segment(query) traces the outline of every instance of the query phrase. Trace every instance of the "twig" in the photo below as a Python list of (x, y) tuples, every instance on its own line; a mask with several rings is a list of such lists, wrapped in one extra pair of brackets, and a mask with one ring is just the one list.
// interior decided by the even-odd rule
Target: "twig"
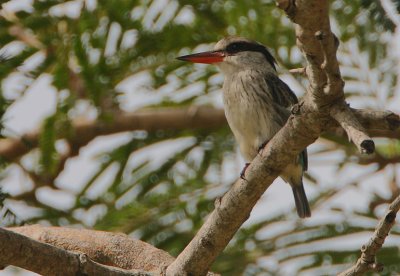
[(290, 69), (289, 72), (293, 74), (307, 75), (306, 74), (306, 68), (293, 68), (295, 69)]
[(39, 49), (44, 49), (44, 45), (36, 38), (36, 36), (26, 30), (21, 26), (17, 23), (15, 24), (9, 28), (9, 34), (16, 37), (16, 38), (25, 43), (31, 47)]
[(385, 167), (390, 164), (396, 164), (400, 163), (400, 156), (383, 156), (382, 154), (376, 153), (372, 156), (367, 156), (363, 155), (358, 157), (358, 164), (363, 165), (375, 164), (378, 165), (378, 168), (381, 169)]
[(381, 272), (383, 269), (383, 265), (376, 262), (376, 254), (381, 248), (384, 243), (385, 239), (388, 235), (395, 222), (396, 215), (400, 208), (400, 196), (398, 196), (390, 205), (383, 219), (379, 223), (376, 228), (374, 234), (368, 242), (362, 246), (361, 251), (361, 256), (356, 263), (356, 264), (347, 270), (339, 274), (339, 276), (353, 276), (362, 275), (369, 271)]

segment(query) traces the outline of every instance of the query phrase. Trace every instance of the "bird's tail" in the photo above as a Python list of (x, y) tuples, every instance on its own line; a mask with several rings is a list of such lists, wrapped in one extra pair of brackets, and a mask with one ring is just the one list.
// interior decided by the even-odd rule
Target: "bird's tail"
[(299, 184), (301, 185), (291, 185), (293, 192), (296, 207), (297, 211), (299, 217), (302, 218), (310, 217), (311, 213), (309, 205), (306, 194), (304, 188), (303, 183)]

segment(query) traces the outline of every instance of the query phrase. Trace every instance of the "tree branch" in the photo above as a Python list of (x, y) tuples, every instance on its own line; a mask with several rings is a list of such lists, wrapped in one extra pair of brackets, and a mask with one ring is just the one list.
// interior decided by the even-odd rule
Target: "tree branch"
[[(96, 262), (90, 259), (87, 254), (67, 250), (29, 238), (18, 233), (18, 229), (7, 230), (0, 227), (0, 240), (2, 245), (0, 248), (0, 264), (5, 265), (14, 265), (44, 275), (85, 275), (136, 276), (149, 276), (154, 275), (154, 273), (135, 270), (126, 270), (115, 267), (104, 265)], [(73, 230), (77, 232), (79, 236), (79, 230)], [(97, 250), (103, 249), (98, 246)], [(32, 231), (31, 227), (28, 232)], [(96, 243), (91, 243), (92, 246)], [(39, 228), (35, 226), (36, 230)], [(124, 238), (128, 240), (130, 238)]]
[[(220, 127), (227, 124), (223, 111), (215, 108), (205, 106), (195, 107), (154, 110), (147, 110), (130, 113), (119, 113), (115, 115), (112, 121), (108, 123), (96, 121), (77, 121), (73, 122), (74, 137), (68, 141), (74, 149), (82, 147), (99, 135), (106, 135), (125, 131), (142, 130), (150, 131), (163, 130), (203, 129), (210, 129)], [(38, 146), (40, 132), (37, 131), (32, 133), (25, 135), (20, 139), (15, 139), (9, 138), (0, 140), (0, 156), (10, 161), (15, 159), (25, 154), (34, 148)], [(57, 137), (60, 139), (65, 137)]]
[[(53, 266), (47, 264), (59, 262), (58, 266), (70, 265), (74, 267), (79, 256), (67, 254), (63, 251), (74, 252), (78, 251), (86, 255), (92, 262), (96, 262), (103, 265), (116, 267), (127, 270), (135, 269), (140, 271), (157, 272), (175, 259), (167, 253), (139, 240), (134, 239), (124, 234), (82, 229), (76, 229), (57, 227), (46, 227), (38, 225), (31, 226), (15, 227), (2, 230), (5, 234), (0, 235), (0, 243), (9, 245), (9, 248), (0, 247), (0, 264), (14, 265), (34, 271), (43, 274), (39, 269), (52, 269)], [(29, 251), (34, 259), (35, 264), (33, 264), (29, 254), (18, 250), (19, 246), (23, 246), (24, 250)], [(59, 254), (57, 258), (51, 259), (46, 252), (51, 252), (54, 250), (55, 254)], [(43, 243), (54, 246), (57, 250), (50, 248), (44, 247)], [(41, 260), (35, 257), (42, 254), (44, 258), (49, 258)], [(11, 258), (11, 253), (17, 254)], [(9, 233), (10, 231), (14, 232), (14, 236)], [(17, 233), (25, 236), (20, 237)], [(104, 275), (102, 274), (90, 274), (93, 275)], [(57, 275), (64, 275), (62, 272)], [(6, 237), (11, 235), (11, 239)]]
[(316, 114), (310, 113), (291, 117), (286, 124), (265, 147), (261, 154), (256, 157), (249, 166), (246, 171), (246, 180), (239, 179), (225, 195), (215, 201), (215, 208), (194, 238), (171, 265), (167, 268), (167, 275), (205, 275), (208, 269), (217, 256), (225, 247), (239, 228), (248, 218), (252, 209), (260, 197), (289, 162), (295, 158), (302, 149), (316, 140), (321, 130), (318, 123), (314, 124), (308, 122), (313, 121), (318, 122), (319, 118)]
[[(235, 233), (249, 216), (252, 209), (261, 196), (285, 167), (294, 160), (303, 149), (315, 141), (324, 130), (336, 123), (331, 113), (332, 106), (347, 106), (344, 100), (343, 85), (336, 59), (337, 42), (330, 29), (328, 9), (328, 1), (314, 0), (278, 0), (278, 6), (286, 11), (289, 17), (296, 23), (296, 30), (297, 44), (303, 53), (307, 62), (306, 73), (310, 82), (310, 86), (302, 102), (292, 109), (292, 115), (288, 120), (286, 124), (268, 143), (263, 150), (252, 162), (246, 171), (246, 180), (239, 179), (225, 195), (215, 201), (215, 208), (197, 234), (171, 265), (167, 269), (167, 275), (205, 275), (211, 264), (229, 242)], [(351, 119), (343, 116), (337, 119), (340, 125), (353, 125), (345, 120)], [(362, 142), (361, 138), (352, 140), (358, 143)], [(358, 121), (353, 115), (351, 121)], [(366, 147), (372, 149), (371, 144)], [(364, 131), (360, 127), (358, 131)], [(323, 34), (322, 38), (317, 36)]]
[(361, 165), (377, 164), (379, 169), (381, 169), (385, 167), (390, 164), (395, 164), (400, 163), (400, 156), (385, 156), (379, 153), (376, 153), (372, 156), (367, 156), (369, 157), (362, 156), (358, 156), (358, 163)]
[[(160, 109), (117, 114), (112, 122), (108, 124), (97, 121), (79, 121), (73, 122), (72, 127), (75, 131), (75, 137), (71, 142), (75, 149), (85, 145), (99, 135), (107, 135), (125, 131), (142, 130), (152, 131), (169, 129), (178, 130), (187, 129), (218, 128), (226, 125), (226, 121), (223, 110), (204, 106), (197, 106), (188, 108)], [(400, 116), (389, 111), (378, 111), (351, 109), (351, 111), (365, 128), (370, 135), (383, 137), (394, 138), (400, 137)], [(38, 139), (41, 132), (37, 131), (32, 133), (24, 135), (21, 139), (5, 138), (7, 139), (0, 139), (0, 156), (5, 159), (11, 161), (16, 159), (38, 146)], [(338, 125), (333, 123), (330, 130), (334, 130)]]
[(343, 128), (346, 132), (350, 141), (352, 141), (357, 147), (361, 153), (371, 154), (375, 151), (375, 146), (373, 140), (369, 137), (364, 128), (359, 122), (350, 109), (343, 101), (342, 104), (337, 104), (331, 107), (331, 115)]
[[(225, 195), (215, 201), (215, 209), (194, 238), (175, 261), (166, 257), (166, 264), (173, 263), (167, 268), (166, 275), (205, 275), (214, 260), (226, 246), (239, 228), (248, 218), (253, 207), (261, 196), (285, 167), (306, 147), (313, 142), (330, 126), (337, 124), (341, 125), (358, 148), (367, 152), (373, 152), (373, 145), (369, 142), (365, 145), (364, 141), (372, 141), (358, 118), (363, 116), (361, 111), (357, 117), (353, 115), (359, 111), (350, 110), (344, 101), (343, 84), (336, 58), (337, 40), (331, 32), (328, 13), (328, 1), (314, 0), (279, 0), (278, 4), (296, 24), (297, 45), (304, 54), (307, 64), (305, 71), (310, 82), (306, 95), (286, 124), (265, 147), (261, 154), (256, 157), (246, 171), (246, 180), (239, 179)], [(86, 122), (74, 122), (75, 136), (69, 142), (78, 147), (85, 145), (96, 136), (137, 129), (151, 131), (163, 129), (172, 129), (203, 128), (218, 127), (226, 123), (222, 111), (202, 107), (194, 109), (187, 109), (117, 114), (112, 123)], [(41, 230), (39, 240), (43, 239), (66, 250), (78, 250), (83, 252), (95, 261), (108, 265), (116, 264), (120, 267), (134, 263), (138, 255), (142, 258), (143, 251), (134, 248), (135, 255), (120, 255), (119, 247), (126, 247), (127, 237), (98, 231), (94, 236), (93, 231), (68, 229), (65, 235), (71, 239), (66, 243), (64, 238), (59, 240), (54, 237), (60, 235), (59, 227), (56, 235), (52, 235), (51, 228), (46, 228), (46, 234)], [(16, 259), (24, 264), (28, 260), (32, 261), (36, 256), (26, 247), (6, 230), (1, 230), (0, 240), (9, 239), (4, 244), (14, 244), (21, 246), (20, 250), (10, 247), (2, 247), (0, 253), (1, 263), (9, 263)], [(0, 141), (0, 155), (11, 161), (37, 145), (39, 132), (24, 137), (29, 143), (6, 139), (3, 147)], [(388, 115), (385, 119), (385, 131), (399, 134), (399, 119), (397, 115)], [(75, 267), (85, 266), (85, 257), (79, 258), (75, 255), (61, 255), (66, 252), (57, 252), (65, 259), (56, 266), (62, 266), (66, 260), (72, 260), (67, 265)], [(367, 260), (380, 248), (376, 247), (367, 252)], [(394, 223), (395, 214), (386, 216), (388, 223)], [(36, 264), (31, 264), (36, 269), (49, 269), (49, 264), (40, 267)], [(16, 232), (26, 232), (28, 227), (11, 229)], [(383, 232), (377, 232), (378, 242), (384, 240)], [(103, 243), (97, 244), (99, 235), (103, 235)], [(104, 250), (105, 244), (111, 246), (112, 251)], [(83, 239), (78, 238), (81, 233), (87, 236)], [(25, 254), (25, 261), (18, 253)], [(22, 240), (29, 244), (34, 240)], [(6, 255), (13, 251), (12, 258)], [(102, 248), (99, 254), (96, 248)], [(143, 269), (139, 262), (138, 267)]]
[(306, 97), (313, 98), (312, 102), (318, 106), (322, 112), (327, 104), (331, 116), (344, 128), (350, 140), (356, 145), (360, 152), (369, 154), (374, 152), (375, 147), (372, 139), (368, 135), (363, 127), (352, 113), (344, 101), (344, 92), (343, 94), (344, 81), (342, 80), (336, 55), (339, 42), (335, 35), (331, 32), (328, 11), (328, 1), (321, 1), (314, 6), (303, 0), (291, 1), (287, 1), (280, 0), (278, 5), (284, 8), (285, 11), (290, 10), (289, 17), (297, 24), (296, 29), (297, 45), (303, 53), (307, 62), (306, 71), (310, 84)]
[(368, 242), (362, 246), (361, 251), (361, 256), (356, 263), (356, 264), (347, 270), (339, 274), (339, 276), (353, 276), (362, 275), (369, 271), (381, 272), (383, 269), (383, 265), (376, 262), (376, 254), (381, 248), (384, 242), (395, 222), (396, 215), (400, 208), (400, 196), (398, 196), (390, 205), (383, 219), (379, 223), (376, 228), (374, 234)]
[(367, 110), (359, 109), (361, 110), (354, 109), (350, 109), (357, 118), (357, 120), (361, 123), (371, 136), (378, 137), (382, 137), (393, 138), (400, 139), (400, 116), (390, 111), (381, 111)]
[(343, 96), (343, 92), (344, 82), (341, 77), (339, 66), (336, 56), (337, 49), (339, 45), (339, 42), (336, 36), (331, 32), (329, 24), (329, 16), (328, 19), (328, 26), (325, 26), (324, 31), (320, 30), (315, 33), (315, 37), (320, 43), (323, 56), (323, 62), (321, 66), (322, 71), (325, 73), (327, 82), (324, 88), (324, 92), (327, 94), (332, 94), (335, 98), (336, 95)]

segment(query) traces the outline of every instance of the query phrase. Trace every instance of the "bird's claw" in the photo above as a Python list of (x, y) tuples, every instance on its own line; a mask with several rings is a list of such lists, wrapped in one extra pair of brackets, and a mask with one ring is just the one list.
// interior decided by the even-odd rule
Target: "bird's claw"
[(250, 164), (251, 163), (246, 163), (240, 174), (240, 178), (244, 180), (247, 180), (245, 178), (245, 174), (246, 170)]

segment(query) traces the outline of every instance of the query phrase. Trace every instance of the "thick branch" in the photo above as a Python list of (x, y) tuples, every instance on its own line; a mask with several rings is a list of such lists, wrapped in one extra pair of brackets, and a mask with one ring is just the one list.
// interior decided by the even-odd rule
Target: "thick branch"
[(2, 245), (0, 248), (0, 264), (5, 265), (14, 265), (44, 275), (105, 275), (116, 276), (120, 275), (141, 276), (153, 275), (155, 274), (140, 271), (126, 270), (97, 263), (88, 258), (86, 254), (77, 252), (68, 251), (52, 245), (40, 242), (15, 232), (0, 228), (0, 240)]
[(228, 192), (223, 197), (216, 200), (215, 205), (215, 209), (210, 215), (207, 220), (197, 234), (185, 249), (167, 269), (167, 275), (205, 275), (209, 267), (216, 257), (225, 247), (239, 228), (248, 218), (252, 209), (260, 197), (279, 174), (281, 170), (297, 156), (302, 149), (316, 140), (320, 132), (319, 123), (320, 115), (313, 113), (291, 117), (285, 126), (274, 137), (267, 145), (262, 152), (262, 155), (258, 155), (252, 162), (246, 171), (246, 180), (238, 180)]
[[(316, 140), (322, 131), (336, 123), (331, 116), (331, 105), (338, 104), (345, 105), (343, 90), (343, 80), (341, 79), (336, 57), (337, 41), (330, 29), (328, 9), (328, 1), (314, 0), (278, 0), (278, 6), (286, 11), (289, 17), (297, 24), (296, 28), (297, 44), (303, 53), (307, 61), (306, 73), (310, 82), (310, 86), (304, 99), (292, 112), (296, 113), (265, 147), (261, 155), (256, 157), (246, 171), (246, 180), (238, 180), (226, 194), (215, 202), (215, 209), (194, 238), (172, 264), (167, 268), (167, 275), (205, 275), (209, 267), (216, 257), (225, 247), (242, 224), (249, 216), (252, 209), (260, 197), (284, 168), (307, 146)], [(323, 33), (323, 38), (317, 35)]]
[(322, 111), (328, 112), (346, 131), (351, 141), (353, 141), (361, 153), (372, 153), (375, 147), (374, 143), (365, 130), (349, 110), (344, 101), (344, 92), (343, 94), (344, 81), (342, 80), (336, 55), (339, 42), (335, 35), (331, 31), (328, 12), (329, 6), (329, 1), (279, 0), (277, 5), (283, 9), (296, 25), (296, 32), (297, 44), (304, 56), (307, 62), (306, 73), (310, 82), (310, 86), (305, 97), (305, 101), (314, 105)]
[[(316, 34), (319, 32), (324, 35), (325, 42), (333, 42), (328, 15), (328, 9), (329, 5), (328, 1), (324, 1), (286, 0), (278, 0), (278, 6), (285, 10), (290, 19), (296, 24), (296, 43), (300, 50), (302, 51), (307, 63), (306, 69), (306, 73), (310, 82), (310, 86), (308, 90), (309, 97), (312, 97), (315, 104), (322, 105), (327, 102), (325, 99), (327, 95), (324, 95), (323, 90), (327, 83), (327, 74), (322, 68), (327, 51), (323, 51), (320, 41), (316, 38)], [(334, 96), (333, 99), (335, 99), (339, 96)], [(329, 49), (333, 49), (335, 47), (329, 47)]]
[[(274, 137), (266, 146), (260, 155), (256, 157), (246, 171), (246, 180), (238, 180), (233, 186), (222, 198), (218, 198), (215, 203), (215, 209), (210, 215), (202, 227), (193, 239), (184, 250), (171, 265), (167, 268), (167, 275), (205, 275), (209, 267), (218, 255), (225, 247), (239, 228), (248, 218), (252, 209), (259, 198), (271, 184), (281, 171), (289, 163), (308, 145), (315, 141), (322, 129), (326, 127), (324, 120), (321, 120), (321, 114), (316, 112), (307, 112), (303, 110), (302, 114), (292, 116), (287, 123)], [(378, 117), (384, 115), (383, 113), (376, 113)]]
[[(129, 270), (134, 269), (153, 272), (158, 271), (172, 262), (175, 259), (167, 253), (139, 240), (133, 239), (124, 234), (82, 229), (75, 229), (56, 227), (47, 227), (36, 225), (11, 228), (7, 229), (41, 242), (52, 245), (57, 247), (61, 250), (76, 251), (82, 252), (92, 260), (98, 263), (109, 266), (113, 266)], [(0, 254), (0, 264), (12, 264), (38, 272), (37, 270), (33, 270), (25, 265), (30, 265), (28, 260), (23, 260), (27, 255), (20, 252), (20, 262), (27, 262), (25, 263), (10, 263), (10, 259), (1, 259), (5, 252), (9, 252), (6, 250)], [(75, 259), (69, 259), (65, 255), (60, 255), (60, 258), (67, 258), (60, 263), (69, 262), (76, 262)], [(36, 255), (42, 251), (36, 251), (25, 244), (25, 248)], [(0, 244), (12, 243), (6, 241), (0, 236)], [(46, 267), (46, 261), (38, 264)], [(14, 248), (18, 248), (17, 245), (10, 245)], [(17, 249), (12, 251), (19, 254)], [(31, 241), (29, 245), (34, 246)], [(14, 256), (12, 260), (17, 259)]]
[(347, 270), (338, 275), (343, 276), (351, 276), (364, 275), (365, 272), (372, 271), (381, 272), (383, 268), (383, 265), (376, 263), (376, 254), (381, 248), (384, 242), (395, 222), (396, 215), (400, 208), (400, 196), (398, 196), (390, 205), (387, 212), (384, 217), (379, 223), (376, 228), (374, 234), (368, 242), (362, 246), (361, 251), (362, 253), (356, 264)]

